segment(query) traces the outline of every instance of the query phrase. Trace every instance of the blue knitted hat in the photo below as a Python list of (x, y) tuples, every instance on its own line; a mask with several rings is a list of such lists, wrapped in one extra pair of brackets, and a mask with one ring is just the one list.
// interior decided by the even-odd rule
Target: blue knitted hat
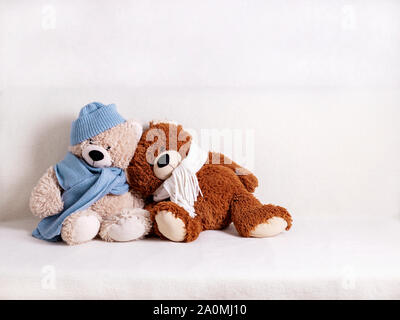
[(101, 103), (97, 102), (92, 102), (81, 109), (79, 116), (77, 120), (73, 121), (71, 128), (71, 135), (70, 139), (71, 145), (76, 145), (105, 131), (120, 124), (125, 122), (126, 120), (117, 112), (115, 104), (105, 105)]

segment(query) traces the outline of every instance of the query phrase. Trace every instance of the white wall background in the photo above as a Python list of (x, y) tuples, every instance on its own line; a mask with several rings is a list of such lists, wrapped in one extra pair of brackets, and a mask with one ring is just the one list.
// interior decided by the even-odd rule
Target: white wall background
[(29, 216), (28, 201), (30, 191), (45, 169), (62, 159), (68, 146), (69, 126), (83, 105), (94, 100), (117, 104), (121, 113), (127, 117), (140, 119), (144, 123), (152, 119), (174, 119), (193, 129), (254, 129), (256, 146), (254, 170), (261, 180), (257, 195), (264, 201), (285, 205), (295, 217), (324, 216), (328, 217), (371, 216), (400, 217), (400, 2), (395, 0), (335, 1), (308, 0), (300, 1), (176, 0), (160, 1), (14, 1), (0, 0), (0, 218), (5, 219)]

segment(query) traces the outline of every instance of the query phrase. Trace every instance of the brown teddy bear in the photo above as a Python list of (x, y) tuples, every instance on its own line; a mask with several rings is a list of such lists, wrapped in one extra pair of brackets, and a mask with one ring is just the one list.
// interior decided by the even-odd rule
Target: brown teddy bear
[(33, 233), (34, 237), (49, 241), (58, 241), (63, 240), (70, 245), (85, 243), (98, 235), (106, 241), (129, 241), (141, 238), (148, 233), (151, 228), (151, 222), (149, 218), (149, 212), (143, 209), (144, 203), (140, 197), (129, 191), (129, 187), (126, 181), (125, 171), (134, 153), (142, 132), (142, 125), (132, 120), (126, 121), (116, 110), (115, 104), (105, 105), (95, 102), (87, 105), (80, 111), (79, 118), (72, 123), (71, 134), (71, 145), (65, 159), (53, 167), (50, 167), (34, 188), (30, 200), (30, 208), (33, 214), (43, 219)]
[(181, 125), (164, 122), (151, 122), (138, 144), (135, 154), (127, 170), (128, 179), (130, 186), (148, 200), (146, 208), (150, 211), (154, 232), (162, 238), (178, 242), (189, 242), (195, 240), (203, 230), (214, 230), (223, 229), (233, 222), (239, 234), (244, 237), (271, 237), (291, 228), (292, 218), (285, 208), (269, 204), (265, 205), (255, 198), (253, 193), (258, 184), (257, 178), (251, 173), (221, 154), (203, 151), (194, 143), (190, 134), (183, 129)]

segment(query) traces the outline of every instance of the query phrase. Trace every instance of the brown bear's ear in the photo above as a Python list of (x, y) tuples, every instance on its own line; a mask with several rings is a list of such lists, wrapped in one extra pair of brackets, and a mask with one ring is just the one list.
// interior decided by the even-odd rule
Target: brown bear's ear
[(185, 158), (187, 155), (189, 151), (191, 145), (192, 139), (192, 135), (188, 132), (182, 128), (178, 135), (178, 150), (182, 157), (183, 158)]
[(191, 144), (192, 138), (191, 134), (187, 131), (179, 124), (173, 121), (162, 120), (160, 121), (152, 121), (150, 122), (148, 130), (155, 129), (164, 131), (165, 135), (165, 140), (164, 145), (165, 143), (166, 150), (175, 150), (179, 152), (183, 158), (185, 158), (189, 150)]
[(192, 138), (192, 136), (189, 131), (185, 130), (181, 125), (179, 125), (178, 130), (178, 140), (182, 142), (191, 142)]
[(192, 138), (191, 134), (183, 128), (183, 126), (179, 124), (175, 121), (165, 120), (154, 120), (150, 122), (149, 127), (150, 128), (162, 128), (166, 127), (171, 128), (169, 127), (176, 128), (173, 130), (176, 130), (180, 141), (189, 142)]
[(178, 123), (174, 121), (166, 120), (152, 120), (149, 125), (149, 128), (153, 128), (155, 127), (163, 124), (170, 125), (178, 126)]

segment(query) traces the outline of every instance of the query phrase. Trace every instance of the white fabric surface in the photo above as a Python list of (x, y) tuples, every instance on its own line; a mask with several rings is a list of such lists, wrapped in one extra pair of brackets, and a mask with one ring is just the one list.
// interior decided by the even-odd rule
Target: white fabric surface
[(368, 299), (400, 299), (400, 224), (398, 219), (354, 220), (312, 218), (308, 220), (295, 220), (293, 230), (275, 238), (265, 239), (246, 239), (238, 237), (233, 227), (223, 231), (209, 231), (202, 233), (197, 241), (188, 244), (174, 243), (153, 238), (130, 243), (107, 243), (97, 240), (83, 245), (70, 247), (61, 243), (53, 244), (34, 239), (29, 235), (37, 221), (32, 220), (20, 220), (0, 223), (0, 299), (20, 298), (25, 299), (91, 298), (104, 299), (268, 299)]

